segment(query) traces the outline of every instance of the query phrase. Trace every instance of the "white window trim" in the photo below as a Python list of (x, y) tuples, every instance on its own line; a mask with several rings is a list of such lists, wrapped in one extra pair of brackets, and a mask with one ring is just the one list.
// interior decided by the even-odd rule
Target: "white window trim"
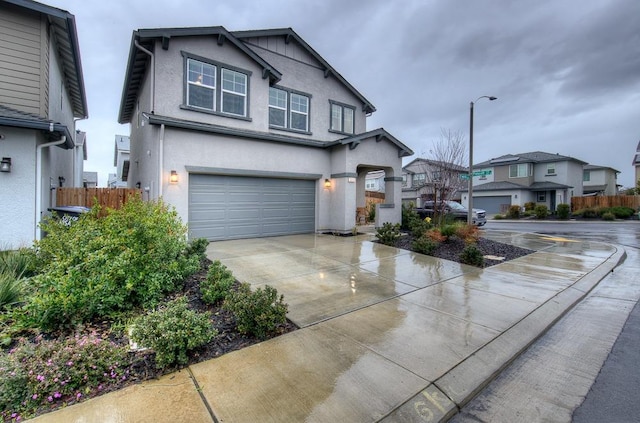
[[(221, 70), (221, 82), (220, 87), (222, 92), (220, 104), (222, 109), (224, 108), (224, 93), (228, 93), (232, 95), (239, 96), (243, 98), (243, 106), (244, 114), (239, 114), (222, 110), (220, 112), (237, 116), (246, 117), (247, 113), (247, 98), (248, 80), (248, 76), (241, 72), (234, 70), (222, 67)], [(225, 89), (223, 81), (224, 81), (224, 73), (226, 72), (232, 73), (234, 75), (241, 75), (244, 79), (244, 84), (245, 92), (243, 93)]]
[(275, 90), (285, 93), (285, 106), (283, 107), (276, 105), (272, 105), (269, 96), (269, 108), (271, 108), (284, 111), (284, 126), (274, 124), (269, 121), (269, 125), (274, 128), (287, 129), (288, 127), (288, 118), (287, 120), (288, 115), (287, 106), (288, 102), (289, 94), (286, 90), (284, 90), (274, 87), (269, 88)]

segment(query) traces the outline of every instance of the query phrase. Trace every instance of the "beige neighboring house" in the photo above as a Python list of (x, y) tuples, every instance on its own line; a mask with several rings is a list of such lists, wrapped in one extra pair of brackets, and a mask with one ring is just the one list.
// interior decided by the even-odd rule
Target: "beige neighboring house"
[(583, 196), (596, 195), (613, 196), (618, 195), (619, 189), (621, 187), (617, 182), (617, 175), (621, 172), (610, 167), (594, 165), (584, 165), (583, 172)]
[(0, 211), (0, 248), (15, 248), (32, 245), (33, 240), (41, 237), (39, 223), (50, 207), (55, 205), (55, 187), (77, 187), (82, 185), (83, 162), (86, 158), (86, 134), (75, 129), (75, 120), (87, 118), (87, 106), (75, 19), (69, 12), (29, 0), (2, 0), (0, 5), (0, 199), (3, 205)]
[(460, 201), (461, 197), (460, 190), (467, 186), (467, 182), (463, 180), (461, 175), (468, 173), (468, 168), (450, 163), (446, 163), (439, 161), (421, 158), (417, 158), (403, 167), (402, 196), (402, 202), (406, 205), (412, 204), (416, 207), (421, 207), (425, 201), (433, 201), (436, 193), (439, 199), (443, 195), (447, 197), (446, 200)]
[[(518, 154), (508, 154), (473, 165), (474, 173), (484, 171), (485, 175), (473, 177), (473, 207), (486, 210), (487, 214), (503, 213), (512, 205), (524, 206), (527, 202), (533, 202), (539, 205), (546, 205), (551, 211), (555, 211), (558, 204), (565, 203), (570, 204), (572, 196), (583, 196), (583, 168), (587, 163), (572, 157), (538, 151)], [(461, 189), (462, 195), (462, 204), (466, 206), (468, 202), (468, 189)]]
[(365, 119), (377, 109), (363, 95), (291, 28), (241, 31), (228, 31), (220, 26), (210, 27), (142, 29), (133, 31), (118, 121), (130, 125), (130, 166), (127, 180), (129, 187), (141, 186), (151, 199), (161, 197), (175, 208), (181, 218), (188, 223), (190, 237), (217, 240), (319, 232), (351, 232), (356, 223), (356, 208), (365, 206), (365, 178), (370, 171), (384, 170), (386, 201), (378, 206), (376, 224), (401, 221), (402, 158), (413, 154), (412, 150), (382, 128), (368, 131)]
[(374, 192), (383, 193), (385, 192), (385, 182), (384, 184), (385, 172), (383, 171), (374, 171), (368, 173), (365, 179), (365, 190), (370, 192)]

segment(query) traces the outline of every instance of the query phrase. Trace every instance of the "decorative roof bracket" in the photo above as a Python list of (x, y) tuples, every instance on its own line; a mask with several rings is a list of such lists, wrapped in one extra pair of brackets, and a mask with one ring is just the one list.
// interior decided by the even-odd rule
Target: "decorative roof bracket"
[(169, 44), (171, 37), (166, 35), (163, 35), (161, 41), (163, 51), (164, 50), (168, 50), (169, 48)]
[(218, 34), (217, 44), (221, 46), (222, 46), (224, 42), (226, 37), (225, 36), (223, 33), (219, 33), (221, 34)]

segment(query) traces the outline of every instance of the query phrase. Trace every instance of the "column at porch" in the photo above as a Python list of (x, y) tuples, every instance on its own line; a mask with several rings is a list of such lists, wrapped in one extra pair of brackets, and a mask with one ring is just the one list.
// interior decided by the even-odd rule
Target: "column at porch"
[(384, 178), (385, 184), (385, 203), (376, 205), (376, 220), (375, 224), (378, 228), (387, 222), (394, 224), (397, 223), (401, 223), (402, 216), (401, 211), (402, 197), (402, 177), (395, 177), (392, 176)]
[(358, 175), (355, 173), (340, 173), (331, 175), (332, 185), (332, 195), (330, 215), (330, 226), (333, 231), (346, 233), (352, 231), (355, 225), (356, 215), (356, 201), (357, 181)]

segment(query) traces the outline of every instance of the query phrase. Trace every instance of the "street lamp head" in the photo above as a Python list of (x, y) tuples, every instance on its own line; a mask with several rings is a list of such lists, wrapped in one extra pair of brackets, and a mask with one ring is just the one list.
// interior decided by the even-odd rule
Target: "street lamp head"
[(494, 96), (490, 96), (487, 98), (491, 101), (495, 100), (498, 98)]

